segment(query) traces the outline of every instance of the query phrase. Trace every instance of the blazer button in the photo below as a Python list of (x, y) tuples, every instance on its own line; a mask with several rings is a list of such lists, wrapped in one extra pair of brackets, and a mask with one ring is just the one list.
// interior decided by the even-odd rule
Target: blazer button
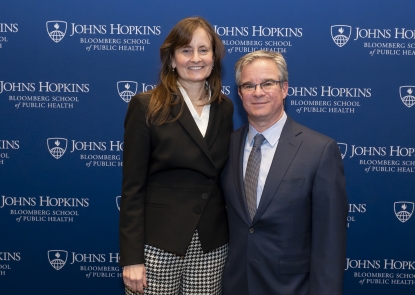
[(202, 211), (203, 210), (199, 207), (195, 208), (194, 212), (198, 215), (201, 215)]
[(202, 195), (202, 199), (206, 200), (207, 198), (208, 200), (208, 194), (207, 193), (203, 193)]
[(254, 228), (249, 228), (249, 231), (251, 234), (254, 233)]

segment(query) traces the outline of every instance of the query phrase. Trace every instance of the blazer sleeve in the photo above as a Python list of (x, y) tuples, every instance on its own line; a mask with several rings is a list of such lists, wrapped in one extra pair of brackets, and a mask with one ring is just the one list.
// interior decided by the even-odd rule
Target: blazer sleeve
[(122, 193), (120, 208), (119, 239), (120, 237), (120, 265), (123, 266), (144, 263), (144, 213), (145, 203), (146, 181), (151, 149), (150, 127), (146, 124), (146, 112), (148, 105), (149, 97), (141, 95), (136, 95), (131, 100), (129, 104), (124, 124), (124, 130), (123, 170)]
[(314, 180), (312, 192), (312, 230), (311, 253), (310, 280), (310, 295), (342, 295), (343, 278), (346, 254), (346, 231), (348, 208), (343, 164), (339, 149), (336, 142), (331, 139), (324, 148)]

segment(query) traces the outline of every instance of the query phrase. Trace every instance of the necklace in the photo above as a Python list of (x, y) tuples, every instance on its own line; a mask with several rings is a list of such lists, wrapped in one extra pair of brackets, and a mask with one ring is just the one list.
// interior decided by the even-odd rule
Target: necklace
[(206, 89), (205, 94), (205, 95), (198, 99), (192, 99), (189, 97), (190, 100), (194, 102), (200, 101), (208, 98), (208, 94)]
[(189, 99), (194, 102), (201, 101), (208, 98), (208, 97), (207, 93), (204, 97), (197, 99)]

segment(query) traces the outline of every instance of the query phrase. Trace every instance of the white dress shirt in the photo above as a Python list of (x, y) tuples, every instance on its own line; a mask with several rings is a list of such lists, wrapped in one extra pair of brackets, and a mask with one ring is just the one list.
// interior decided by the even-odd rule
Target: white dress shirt
[[(209, 121), (210, 108), (210, 104), (205, 105), (203, 108), (201, 115), (199, 116), (192, 103), (184, 88), (180, 85), (178, 85), (178, 86), (186, 104), (191, 113), (191, 114), (201, 133), (204, 138), (206, 133), (206, 132)], [(209, 102), (210, 100), (211, 94), (210, 87), (209, 90)]]
[[(267, 177), (279, 140), (283, 127), (287, 119), (286, 113), (284, 112), (282, 117), (277, 122), (262, 133), (266, 140), (265, 140), (261, 146), (261, 162), (259, 171), (257, 191), (257, 208), (258, 208), (261, 197)], [(248, 160), (254, 141), (253, 139), (258, 132), (255, 128), (249, 125), (249, 130), (246, 138), (243, 159), (243, 176), (245, 179), (245, 173)]]

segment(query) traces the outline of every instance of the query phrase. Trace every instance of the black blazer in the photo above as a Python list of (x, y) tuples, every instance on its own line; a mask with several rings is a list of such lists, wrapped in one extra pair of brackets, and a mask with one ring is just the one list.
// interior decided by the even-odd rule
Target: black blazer
[(274, 155), (257, 211), (252, 221), (248, 213), (243, 183), (243, 157), (245, 141), (248, 130), (247, 124), (232, 134), (230, 146), (231, 151), (229, 161), (223, 172), (223, 184), (228, 212), (230, 233), (228, 259), (225, 265), (223, 279), (223, 295), (237, 295), (271, 294), (276, 295), (341, 295), (346, 252), (346, 222), (348, 208), (342, 159), (336, 141), (297, 123), (288, 116), (282, 131), (276, 151)]
[[(204, 253), (213, 250), (228, 242), (228, 229), (225, 202), (218, 184), (218, 177), (228, 158), (229, 143), (232, 130), (233, 103), (227, 99), (220, 104), (211, 103), (209, 122), (205, 137), (202, 136), (186, 104), (183, 105), (183, 113), (177, 121), (149, 127), (146, 122), (146, 113), (150, 99), (150, 94), (138, 94), (131, 99), (125, 120), (123, 163), (123, 180), (120, 213), (120, 266), (144, 263), (144, 243), (180, 255), (184, 255), (197, 228)], [(172, 116), (176, 117), (180, 113), (181, 103), (171, 109)]]

